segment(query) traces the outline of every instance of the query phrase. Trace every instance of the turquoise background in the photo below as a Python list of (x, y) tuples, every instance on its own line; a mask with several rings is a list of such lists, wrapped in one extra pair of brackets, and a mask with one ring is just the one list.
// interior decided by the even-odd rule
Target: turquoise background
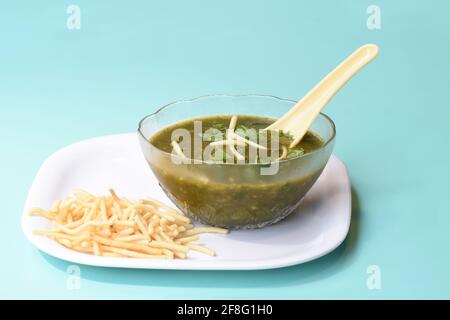
[[(449, 194), (450, 74), (450, 1), (370, 0), (312, 1), (202, 0), (180, 1), (41, 1), (2, 1), (0, 15), (0, 80), (1, 188), (0, 294), (1, 298), (289, 298), (450, 298), (450, 198)], [(246, 272), (209, 272), (118, 270), (82, 266), (81, 290), (67, 290), (67, 263), (42, 254), (27, 242), (20, 229), (20, 216), (29, 187), (42, 162), (59, 148), (82, 139), (103, 135), (134, 131), (140, 118), (170, 101), (212, 93), (261, 93), (296, 99), (301, 97), (341, 60), (359, 46), (370, 42), (377, 43), (382, 51), (379, 58), (355, 78), (335, 97), (326, 110), (338, 126), (338, 139), (335, 152), (349, 166), (354, 192), (354, 205), (351, 231), (345, 243), (328, 256), (306, 264), (278, 270)], [(366, 9), (371, 4), (380, 5), (383, 29), (370, 31), (366, 26)], [(382, 290), (370, 290), (366, 287), (367, 267), (374, 264), (381, 268)], [(81, 7), (81, 30), (68, 30), (66, 8), (73, 3)]]

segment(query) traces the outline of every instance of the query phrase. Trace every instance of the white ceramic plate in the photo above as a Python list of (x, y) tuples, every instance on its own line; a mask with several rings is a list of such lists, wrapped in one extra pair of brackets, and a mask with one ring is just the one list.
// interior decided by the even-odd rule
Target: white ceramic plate
[[(322, 256), (337, 248), (345, 239), (349, 229), (351, 217), (351, 191), (349, 178), (344, 164), (336, 157), (332, 156), (322, 175), (307, 195), (300, 208), (286, 219), (272, 226), (257, 230), (233, 231), (228, 235), (201, 235), (201, 243), (213, 248), (217, 253), (217, 257), (210, 257), (195, 253), (189, 253), (189, 259), (171, 261), (100, 257), (84, 254), (72, 251), (49, 239), (33, 235), (31, 231), (46, 229), (51, 225), (43, 218), (24, 215), (22, 219), (23, 230), (29, 241), (39, 249), (55, 257), (75, 263), (98, 266), (133, 268), (163, 269), (218, 270), (245, 270), (278, 268), (306, 262)], [(124, 134), (90, 139), (64, 148), (54, 154), (44, 162), (33, 183), (25, 205), (25, 211), (33, 207), (50, 207), (54, 201), (63, 197), (76, 188), (82, 188), (96, 194), (106, 194), (108, 189), (113, 187), (117, 192), (130, 198), (153, 197), (172, 205), (161, 189), (143, 157), (135, 134)]]

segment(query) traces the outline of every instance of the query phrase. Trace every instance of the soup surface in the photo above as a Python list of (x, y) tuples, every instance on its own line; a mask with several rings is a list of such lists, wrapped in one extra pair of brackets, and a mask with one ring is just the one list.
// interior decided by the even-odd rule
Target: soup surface
[[(210, 151), (206, 157), (204, 152), (211, 143), (217, 142), (226, 139), (229, 126), (232, 116), (225, 116), (219, 116), (205, 117), (187, 120), (170, 126), (156, 133), (149, 141), (158, 148), (169, 153), (174, 149), (172, 143), (174, 140), (178, 143), (190, 146), (190, 148), (183, 148), (186, 157), (192, 159), (216, 161), (233, 162), (233, 159), (237, 160), (225, 145)], [(323, 145), (322, 139), (312, 132), (308, 132), (299, 144), (293, 148), (288, 148), (293, 139), (288, 133), (278, 132), (277, 138), (272, 137), (273, 131), (262, 131), (276, 120), (272, 118), (241, 115), (237, 117), (237, 122), (234, 129), (234, 133), (245, 139), (248, 139), (267, 148), (267, 152), (251, 152), (253, 146), (243, 143), (236, 147), (245, 158), (245, 163), (258, 163), (274, 161), (281, 158), (286, 159), (292, 159), (315, 150)], [(184, 141), (186, 137), (178, 137), (173, 133), (178, 129), (185, 129), (189, 134), (189, 141)], [(283, 157), (283, 147), (286, 147), (287, 153)], [(195, 148), (199, 149), (203, 152), (194, 152)], [(259, 158), (255, 155), (260, 154)], [(264, 157), (260, 155), (264, 153)]]

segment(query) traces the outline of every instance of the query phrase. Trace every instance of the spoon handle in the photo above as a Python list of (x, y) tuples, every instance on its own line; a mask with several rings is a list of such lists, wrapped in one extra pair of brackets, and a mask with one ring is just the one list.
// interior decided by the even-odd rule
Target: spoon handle
[(290, 132), (293, 136), (294, 140), (291, 147), (293, 147), (299, 143), (308, 130), (309, 127), (334, 95), (359, 71), (376, 57), (379, 51), (377, 46), (373, 44), (368, 44), (359, 48), (346, 59), (323, 79), (287, 113), (266, 129), (273, 130), (282, 130), (286, 132)]

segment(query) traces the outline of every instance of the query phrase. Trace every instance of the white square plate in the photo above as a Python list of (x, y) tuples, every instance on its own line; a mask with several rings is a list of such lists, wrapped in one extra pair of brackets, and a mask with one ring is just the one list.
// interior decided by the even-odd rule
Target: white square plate
[[(321, 257), (338, 247), (345, 239), (349, 229), (351, 217), (351, 191), (349, 178), (344, 164), (337, 157), (332, 156), (322, 175), (307, 195), (298, 210), (283, 221), (263, 229), (233, 231), (228, 235), (202, 235), (200, 242), (214, 249), (217, 253), (216, 258), (190, 252), (187, 260), (154, 260), (100, 257), (72, 251), (49, 239), (33, 235), (31, 231), (45, 229), (51, 226), (49, 222), (40, 217), (23, 216), (22, 223), (23, 230), (29, 241), (39, 249), (55, 257), (75, 263), (98, 266), (132, 268), (164, 269), (215, 270), (245, 270), (279, 268), (306, 262)], [(160, 188), (156, 179), (149, 168), (141, 152), (137, 137), (134, 133), (96, 138), (80, 142), (62, 149), (46, 160), (40, 169), (33, 183), (25, 205), (25, 211), (33, 207), (49, 207), (58, 199), (62, 198), (76, 188), (81, 188), (96, 194), (106, 194), (109, 188), (114, 188), (119, 195), (125, 195), (130, 198), (153, 197), (173, 206)]]

